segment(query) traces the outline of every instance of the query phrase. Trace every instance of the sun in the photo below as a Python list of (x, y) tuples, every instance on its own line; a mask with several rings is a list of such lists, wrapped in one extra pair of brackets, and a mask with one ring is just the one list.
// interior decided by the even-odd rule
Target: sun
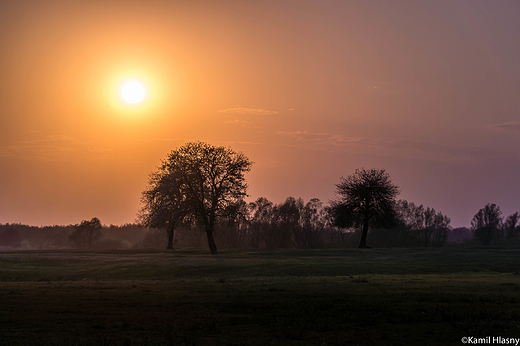
[(145, 90), (143, 86), (143, 85), (136, 81), (131, 81), (126, 83), (123, 87), (121, 91), (122, 96), (125, 101), (132, 104), (138, 103), (143, 100), (143, 99), (145, 95)]

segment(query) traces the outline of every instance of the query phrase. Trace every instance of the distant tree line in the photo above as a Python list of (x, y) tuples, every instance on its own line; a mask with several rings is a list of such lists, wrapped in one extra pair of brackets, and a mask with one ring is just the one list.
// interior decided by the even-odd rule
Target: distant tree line
[[(353, 247), (358, 245), (362, 235), (362, 229), (357, 227), (344, 228), (336, 226), (330, 207), (316, 198), (312, 199), (305, 203), (301, 198), (288, 197), (284, 202), (276, 204), (261, 196), (255, 202), (241, 204), (240, 212), (234, 216), (222, 219), (217, 224), (215, 228), (215, 239), (223, 248), (297, 248), (306, 249), (336, 247)], [(449, 218), (431, 208), (426, 208), (401, 200), (395, 203), (397, 218), (391, 228), (370, 228), (369, 233), (371, 243), (378, 247), (446, 246), (450, 229), (449, 224)]]
[[(263, 197), (251, 203), (242, 202), (236, 213), (224, 218), (219, 219), (215, 226), (214, 240), (221, 248), (299, 248), (303, 249), (324, 248), (358, 247), (362, 234), (362, 229), (358, 227), (344, 228), (335, 226), (330, 207), (316, 198), (305, 202), (300, 198), (288, 197), (284, 202), (276, 204)], [(470, 246), (487, 245), (520, 247), (520, 214), (516, 213), (504, 218), (496, 205), (490, 204), (478, 211), (473, 219), (471, 228), (462, 227), (453, 229), (449, 226), (449, 218), (434, 209), (403, 200), (397, 200), (394, 206), (398, 222), (391, 227), (370, 227), (368, 234), (368, 243), (373, 247), (438, 247), (457, 243)], [(95, 226), (102, 223), (96, 218), (73, 225), (36, 227), (19, 224), (0, 224), (0, 250), (82, 249), (87, 250), (136, 249), (146, 248), (165, 249), (168, 243), (168, 234), (164, 228), (149, 228), (136, 224)], [(174, 246), (180, 248), (190, 247), (199, 248), (205, 246), (203, 226), (194, 222), (178, 225), (175, 232)], [(86, 230), (86, 226), (93, 226), (90, 231)]]
[(59, 249), (76, 249), (93, 250), (116, 249), (138, 248), (142, 247), (142, 243), (150, 230), (137, 224), (111, 225), (102, 225), (98, 218), (94, 218), (90, 220), (83, 220), (81, 223), (64, 226), (57, 225), (40, 227), (20, 224), (0, 224), (0, 250), (36, 250)]

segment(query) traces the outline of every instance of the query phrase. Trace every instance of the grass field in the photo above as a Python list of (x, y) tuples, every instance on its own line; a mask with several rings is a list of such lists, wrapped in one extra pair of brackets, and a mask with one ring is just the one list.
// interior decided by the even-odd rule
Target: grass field
[(370, 249), (258, 251), (222, 251), (216, 257), (201, 251), (148, 252), (143, 251), (93, 252), (52, 251), (0, 252), (0, 345), (463, 345), (460, 338), (493, 336), (520, 338), (520, 250), (447, 248), (442, 249)]

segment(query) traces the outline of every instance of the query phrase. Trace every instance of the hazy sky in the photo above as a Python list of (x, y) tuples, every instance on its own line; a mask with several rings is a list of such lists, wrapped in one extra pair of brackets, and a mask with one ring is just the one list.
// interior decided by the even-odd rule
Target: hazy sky
[[(170, 150), (198, 140), (244, 152), (255, 164), (248, 176), (250, 201), (262, 196), (278, 204), (289, 196), (330, 200), (340, 177), (353, 173), (356, 168), (385, 168), (401, 190), (400, 198), (435, 208), (452, 218), (452, 226), (468, 226), (474, 214), (488, 203), (497, 203), (506, 216), (520, 209), (520, 1), (301, 1), (2, 1), (0, 10), (0, 223), (17, 222), (35, 225), (68, 224), (98, 216), (104, 224), (133, 222), (149, 175)], [(143, 83), (147, 93), (144, 101), (135, 105), (125, 104), (120, 95), (121, 86), (132, 79)]]

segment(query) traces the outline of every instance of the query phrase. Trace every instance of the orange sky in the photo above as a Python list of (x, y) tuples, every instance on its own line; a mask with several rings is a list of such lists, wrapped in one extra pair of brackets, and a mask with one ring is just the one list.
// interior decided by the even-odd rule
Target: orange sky
[[(133, 222), (148, 175), (170, 151), (189, 141), (199, 140), (244, 152), (255, 163), (248, 177), (250, 200), (263, 196), (277, 203), (289, 196), (327, 200), (334, 196), (334, 184), (357, 168), (386, 168), (401, 191), (401, 198), (431, 206), (452, 218), (452, 226), (468, 226), (473, 215), (487, 203), (497, 203), (507, 215), (520, 210), (520, 65), (520, 4), (516, 1), (256, 1), (0, 1), (0, 223), (15, 222), (39, 225), (76, 223), (96, 216), (105, 224)], [(136, 105), (125, 104), (119, 95), (123, 83), (130, 80), (139, 80), (148, 91), (144, 101)]]

